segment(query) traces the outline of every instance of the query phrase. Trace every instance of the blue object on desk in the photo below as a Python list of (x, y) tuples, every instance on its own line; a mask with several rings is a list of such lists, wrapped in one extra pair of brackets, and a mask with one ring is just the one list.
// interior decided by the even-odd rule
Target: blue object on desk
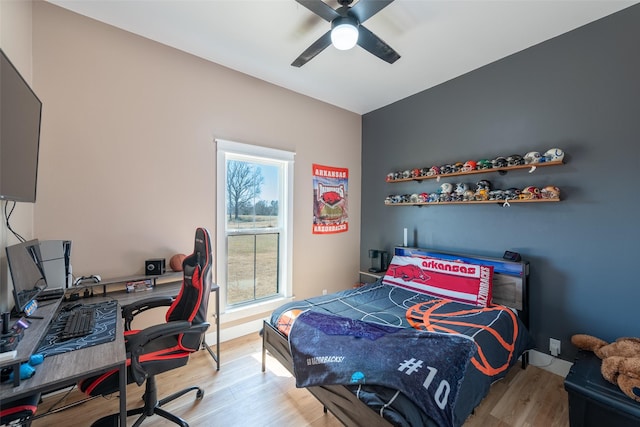
[[(20, 379), (23, 380), (31, 378), (35, 373), (36, 371), (34, 367), (32, 367), (29, 363), (25, 363), (20, 366), (19, 372), (20, 374)], [(12, 371), (9, 376), (9, 381), (13, 381), (14, 372)]]

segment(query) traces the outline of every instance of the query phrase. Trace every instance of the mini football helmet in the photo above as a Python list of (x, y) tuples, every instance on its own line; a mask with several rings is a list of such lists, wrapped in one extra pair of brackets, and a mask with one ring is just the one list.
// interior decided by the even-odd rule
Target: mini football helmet
[(465, 183), (456, 183), (454, 191), (456, 194), (461, 195), (468, 190), (468, 185)]
[(433, 176), (438, 175), (442, 172), (441, 171), (439, 166), (432, 166), (429, 170), (427, 174), (429, 176)]
[(479, 159), (477, 163), (477, 169), (479, 170), (483, 170), (492, 168), (493, 166), (491, 161), (487, 159)]
[(439, 195), (439, 200), (437, 201), (444, 202), (448, 202), (452, 201), (452, 198), (451, 193), (442, 193), (440, 194)]
[(448, 194), (452, 193), (453, 189), (453, 185), (450, 183), (442, 183), (440, 186), (440, 193), (443, 194)]
[(495, 168), (499, 168), (508, 166), (507, 159), (504, 157), (500, 156), (491, 161), (494, 169)]
[(524, 164), (524, 160), (522, 156), (516, 154), (510, 156), (506, 158), (508, 166), (513, 166), (522, 165)]
[(475, 193), (471, 190), (467, 189), (463, 194), (463, 201), (470, 201), (474, 200), (475, 196)]
[(434, 192), (435, 193), (430, 193), (429, 196), (428, 202), (438, 202), (439, 200), (439, 194)]
[(540, 194), (541, 198), (546, 199), (558, 199), (560, 195), (560, 190), (558, 187), (554, 186), (546, 186), (540, 190)]
[(489, 190), (487, 189), (482, 188), (478, 188), (475, 193), (474, 196), (475, 200), (480, 201), (485, 201), (489, 199)]
[(461, 162), (456, 162), (456, 163), (452, 165), (452, 171), (453, 173), (462, 171), (464, 164)]
[(449, 174), (453, 172), (454, 171), (453, 166), (454, 165), (447, 164), (440, 166), (440, 173), (443, 174)]
[(460, 194), (453, 192), (450, 196), (450, 201), (454, 201), (459, 202), (457, 201), (462, 201), (463, 197), (462, 194)]
[(388, 173), (386, 177), (386, 181), (389, 182), (394, 180), (395, 178), (395, 173), (393, 172), (389, 173)]
[(418, 203), (420, 202), (419, 195), (416, 193), (414, 193), (409, 196), (409, 201), (412, 203)]
[(524, 157), (525, 164), (531, 164), (540, 163), (542, 160), (542, 156), (539, 152), (535, 151), (531, 151), (531, 152), (526, 153)]
[(499, 189), (495, 190), (489, 191), (488, 196), (489, 196), (489, 200), (504, 200), (505, 196), (505, 192), (502, 190)]
[(402, 178), (410, 178), (411, 176), (411, 171), (409, 170), (404, 170), (402, 173)]
[(505, 200), (512, 200), (519, 199), (519, 195), (521, 194), (521, 190), (513, 187), (504, 191), (504, 196)]
[(428, 176), (429, 174), (429, 170), (431, 169), (424, 167), (426, 168), (421, 168), (420, 171), (420, 176)]
[(519, 196), (520, 199), (528, 200), (535, 199), (539, 199), (540, 197), (540, 189), (536, 187), (532, 186), (529, 186), (524, 188)]
[(477, 190), (478, 189), (483, 189), (488, 191), (491, 190), (491, 185), (490, 181), (486, 180), (481, 180), (476, 183)]
[(423, 203), (426, 202), (428, 202), (429, 196), (429, 194), (425, 192), (419, 194), (419, 201)]
[(546, 162), (553, 161), (562, 161), (564, 157), (564, 152), (562, 149), (556, 148), (551, 148), (545, 152), (544, 157)]
[(411, 170), (411, 176), (412, 178), (416, 178), (420, 176), (421, 173), (419, 168), (415, 168)]
[(467, 160), (469, 161), (465, 162), (461, 170), (466, 172), (475, 170), (477, 166), (477, 162), (473, 160)]

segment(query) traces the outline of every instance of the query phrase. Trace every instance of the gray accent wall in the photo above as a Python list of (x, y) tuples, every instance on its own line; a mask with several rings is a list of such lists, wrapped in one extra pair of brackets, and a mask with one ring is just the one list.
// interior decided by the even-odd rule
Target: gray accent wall
[[(572, 360), (577, 350), (570, 343), (571, 334), (588, 333), (610, 341), (621, 336), (640, 336), (640, 249), (640, 4), (535, 46), (363, 116), (361, 268), (369, 268), (368, 249), (392, 249), (403, 242), (403, 228), (409, 229), (408, 245), (465, 253), (501, 257), (505, 250), (518, 251), (530, 264), (531, 330), (539, 350), (548, 353), (550, 336), (561, 340), (563, 359)], [(514, 204), (507, 208), (497, 204), (412, 207), (384, 206), (386, 195), (436, 191), (441, 182), (467, 182), (473, 189), (479, 179), (487, 179), (497, 188), (556, 185), (562, 190), (560, 203)], [(387, 172), (536, 151), (544, 152), (554, 146), (566, 151), (564, 166), (541, 168), (530, 174), (527, 170), (509, 171), (505, 176), (494, 173), (416, 182), (386, 183)]]

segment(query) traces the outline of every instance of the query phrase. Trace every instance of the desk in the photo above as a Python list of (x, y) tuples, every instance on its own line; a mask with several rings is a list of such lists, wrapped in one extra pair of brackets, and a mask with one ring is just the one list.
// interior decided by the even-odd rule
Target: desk
[[(120, 426), (126, 426), (126, 353), (124, 339), (124, 328), (122, 318), (117, 315), (115, 340), (108, 343), (98, 345), (45, 358), (43, 363), (37, 366), (35, 375), (30, 379), (19, 381), (19, 375), (14, 375), (14, 384), (6, 383), (0, 385), (0, 400), (5, 403), (39, 392), (44, 393), (74, 384), (81, 379), (114, 369), (119, 369), (120, 395)], [(27, 361), (47, 331), (51, 322), (55, 317), (61, 300), (56, 300), (52, 303), (39, 308), (34, 314), (44, 319), (33, 319), (31, 325), (24, 333), (24, 337), (16, 347), (17, 355), (15, 359), (3, 362), (0, 366), (18, 366), (22, 362)]]
[[(141, 299), (153, 297), (168, 296), (174, 297), (178, 295), (182, 284), (182, 273), (171, 272), (169, 277), (163, 275), (154, 277), (163, 278), (176, 279), (176, 280), (161, 284), (157, 284), (149, 290), (137, 292), (126, 292), (126, 290), (111, 291), (106, 294), (107, 298), (117, 300), (121, 307), (135, 302)], [(215, 294), (215, 315), (216, 341), (216, 348), (215, 353), (206, 342), (206, 338), (203, 342), (203, 346), (209, 353), (216, 363), (216, 367), (219, 372), (220, 368), (220, 340), (219, 289), (219, 285), (213, 283), (211, 287), (211, 292)], [(88, 298), (82, 298), (77, 302), (88, 304), (105, 300), (103, 296), (96, 296)], [(121, 283), (129, 280), (114, 279), (105, 284)], [(137, 276), (129, 276), (128, 278), (139, 277)], [(153, 277), (155, 276), (139, 276), (142, 277)], [(101, 285), (102, 282), (93, 286)]]
[(209, 346), (206, 341), (206, 335), (202, 345), (204, 346), (211, 356), (216, 362), (218, 372), (220, 369), (220, 331), (219, 298), (219, 285), (213, 283), (211, 287), (211, 292), (215, 292), (215, 300), (216, 310), (215, 314), (216, 336), (216, 353), (215, 355)]

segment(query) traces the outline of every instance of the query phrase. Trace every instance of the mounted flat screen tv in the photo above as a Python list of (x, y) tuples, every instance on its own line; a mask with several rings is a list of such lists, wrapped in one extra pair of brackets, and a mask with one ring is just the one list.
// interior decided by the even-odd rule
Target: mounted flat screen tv
[(7, 200), (21, 202), (36, 202), (37, 175), (40, 133), (42, 103), (2, 50), (0, 49), (0, 194), (0, 200)]

